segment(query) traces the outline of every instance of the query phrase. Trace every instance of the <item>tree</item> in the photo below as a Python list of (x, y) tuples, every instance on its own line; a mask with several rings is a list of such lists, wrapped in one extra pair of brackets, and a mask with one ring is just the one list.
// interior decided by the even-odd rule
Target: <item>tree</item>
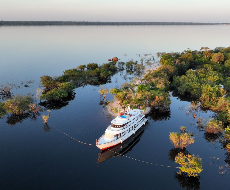
[(54, 89), (50, 91), (49, 90), (46, 94), (42, 94), (40, 97), (41, 100), (52, 101), (59, 101), (63, 99), (64, 98), (68, 97), (68, 92), (65, 91), (60, 89)]
[(104, 100), (106, 96), (109, 92), (109, 91), (102, 86), (100, 87), (102, 88), (97, 91), (103, 96), (103, 100)]
[(222, 132), (223, 130), (223, 124), (222, 122), (215, 119), (212, 119), (208, 121), (205, 127), (205, 131), (208, 133), (217, 134)]
[(72, 93), (75, 88), (75, 85), (73, 83), (69, 82), (64, 82), (66, 83), (60, 83), (58, 87), (59, 90), (62, 90), (68, 92), (69, 94)]
[(212, 62), (220, 64), (219, 63), (223, 61), (224, 61), (224, 54), (223, 54), (219, 52), (220, 53), (214, 53), (212, 56), (212, 60), (211, 58)]
[(77, 67), (79, 68), (78, 69), (82, 71), (84, 71), (86, 67), (86, 65), (81, 65)]
[(90, 70), (96, 70), (94, 69), (98, 68), (98, 64), (94, 63), (90, 63), (88, 64), (87, 65), (87, 69)]
[(225, 68), (225, 71), (229, 73), (230, 73), (230, 60), (226, 60), (224, 64)]
[(191, 134), (187, 133), (179, 133), (171, 132), (169, 136), (172, 144), (173, 144), (175, 148), (179, 148), (180, 146), (180, 149), (186, 148), (189, 145), (195, 142), (193, 138), (192, 139)]
[(201, 158), (198, 156), (187, 154), (189, 155), (185, 155), (182, 153), (178, 153), (178, 154), (175, 158), (175, 162), (181, 165), (180, 170), (180, 172), (184, 172), (188, 174), (189, 177), (194, 177), (198, 176), (199, 173), (202, 172), (202, 158)]
[(51, 77), (46, 75), (45, 75), (41, 77), (40, 76), (42, 86), (47, 89), (45, 90), (48, 91), (54, 89), (58, 87), (58, 82)]
[(17, 115), (21, 115), (22, 114), (27, 110), (29, 109), (29, 105), (33, 102), (33, 98), (29, 95), (24, 96), (22, 95), (18, 95), (16, 96), (11, 99), (6, 101), (4, 107), (7, 112)]
[(191, 53), (185, 53), (187, 54), (182, 54), (180, 58), (178, 58), (182, 61), (186, 62), (187, 63), (191, 63), (192, 62), (194, 58), (193, 59), (193, 54)]

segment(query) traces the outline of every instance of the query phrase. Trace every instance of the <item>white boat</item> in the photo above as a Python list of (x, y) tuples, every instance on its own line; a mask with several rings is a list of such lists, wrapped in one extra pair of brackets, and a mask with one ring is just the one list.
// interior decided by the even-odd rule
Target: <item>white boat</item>
[(126, 112), (121, 112), (120, 115), (111, 121), (111, 125), (108, 126), (105, 132), (99, 139), (96, 143), (96, 145), (99, 149), (104, 150), (117, 145), (125, 141), (126, 140), (138, 131), (147, 121), (147, 120), (144, 115), (142, 110), (138, 109), (134, 109)]

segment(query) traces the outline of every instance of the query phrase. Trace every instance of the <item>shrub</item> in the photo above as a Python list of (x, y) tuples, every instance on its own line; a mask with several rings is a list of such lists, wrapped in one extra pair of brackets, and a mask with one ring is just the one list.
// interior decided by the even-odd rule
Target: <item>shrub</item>
[(198, 176), (199, 173), (203, 170), (202, 167), (202, 158), (197, 157), (199, 156), (191, 155), (185, 155), (182, 153), (180, 153), (176, 156), (175, 161), (175, 162), (181, 165), (179, 174), (180, 172), (184, 172), (187, 173), (189, 177), (193, 176), (194, 177)]
[(33, 102), (33, 98), (29, 95), (24, 96), (22, 95), (19, 95), (15, 96), (15, 97), (11, 99), (6, 101), (4, 107), (5, 108), (7, 112), (12, 113), (16, 115), (18, 115), (23, 114), (27, 109), (28, 111), (29, 105), (29, 104)]
[(177, 133), (174, 132), (170, 133), (170, 137), (169, 135), (172, 144), (173, 144), (175, 148), (179, 148), (180, 147), (181, 149), (185, 148), (189, 145), (195, 142), (193, 138), (192, 139), (191, 134), (187, 133)]
[(209, 120), (205, 127), (205, 131), (208, 133), (212, 133), (214, 134), (221, 133), (223, 130), (223, 126), (222, 122), (214, 119), (210, 119), (212, 120)]

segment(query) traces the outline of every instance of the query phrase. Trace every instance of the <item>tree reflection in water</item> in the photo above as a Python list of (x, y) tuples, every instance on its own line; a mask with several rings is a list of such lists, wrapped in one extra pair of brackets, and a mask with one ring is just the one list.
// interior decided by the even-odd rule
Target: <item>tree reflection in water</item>
[(200, 176), (194, 177), (188, 177), (187, 174), (183, 173), (180, 174), (176, 173), (175, 173), (174, 178), (175, 179), (179, 182), (180, 186), (187, 189), (188, 190), (199, 190), (200, 188)]
[(152, 119), (155, 121), (161, 121), (165, 120), (165, 121), (170, 119), (171, 115), (171, 111), (170, 110), (168, 111), (162, 112), (158, 110), (153, 110), (149, 115), (151, 118)]
[(213, 143), (220, 140), (221, 134), (222, 133), (214, 134), (205, 132), (204, 135), (204, 139), (208, 142), (209, 142)]
[(28, 112), (30, 113), (26, 113), (18, 115), (12, 114), (8, 116), (7, 115), (7, 120), (6, 122), (7, 124), (12, 126), (18, 123), (22, 123), (23, 121), (24, 120), (30, 118), (31, 118), (32, 121), (36, 121), (38, 116), (40, 116), (40, 113), (38, 112), (34, 113)]
[(43, 128), (45, 132), (49, 132), (51, 128), (49, 126), (47, 123), (45, 123)]
[(73, 93), (73, 94), (65, 98), (62, 99), (64, 100), (58, 101), (48, 101), (40, 102), (39, 105), (42, 106), (47, 109), (57, 110), (62, 108), (68, 105), (70, 103), (68, 102), (74, 100), (75, 96), (75, 93)]
[(179, 153), (183, 153), (184, 155), (188, 155), (189, 153), (185, 148), (183, 149), (177, 148), (173, 148), (169, 150), (169, 155), (168, 153), (169, 157), (169, 160), (173, 161), (174, 162), (175, 162), (175, 158), (178, 154)]

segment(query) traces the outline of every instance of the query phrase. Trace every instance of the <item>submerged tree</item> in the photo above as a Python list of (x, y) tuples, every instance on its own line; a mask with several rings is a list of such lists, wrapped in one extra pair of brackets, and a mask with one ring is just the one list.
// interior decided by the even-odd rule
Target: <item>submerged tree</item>
[(48, 115), (42, 115), (42, 118), (45, 124), (47, 124), (48, 120), (50, 116), (50, 110), (48, 110)]
[(109, 91), (102, 86), (100, 87), (102, 88), (97, 91), (101, 94), (102, 97), (103, 95), (103, 101), (107, 95), (109, 92)]
[(171, 143), (175, 146), (173, 147), (182, 149), (185, 148), (189, 145), (195, 142), (194, 139), (195, 138), (192, 138), (190, 133), (182, 133), (176, 132), (178, 133), (174, 132), (171, 132), (169, 136)]
[(2, 97), (3, 98), (10, 98), (12, 94), (11, 91), (11, 89), (14, 87), (11, 85), (7, 84), (5, 85), (1, 85), (0, 88), (0, 94)]
[(29, 105), (33, 102), (33, 98), (29, 95), (24, 96), (22, 95), (17, 95), (11, 99), (6, 101), (4, 107), (5, 108), (7, 112), (17, 115), (23, 114), (23, 113), (29, 109)]
[(208, 133), (217, 134), (222, 132), (223, 130), (223, 124), (222, 122), (215, 119), (212, 119), (208, 121), (205, 127), (205, 131)]
[(184, 155), (183, 153), (179, 153), (177, 157), (176, 155), (175, 162), (181, 165), (180, 169), (179, 174), (183, 173), (187, 173), (189, 177), (193, 176), (194, 177), (198, 176), (199, 173), (203, 170), (202, 167), (202, 158), (201, 158), (198, 156), (187, 154), (189, 155)]

